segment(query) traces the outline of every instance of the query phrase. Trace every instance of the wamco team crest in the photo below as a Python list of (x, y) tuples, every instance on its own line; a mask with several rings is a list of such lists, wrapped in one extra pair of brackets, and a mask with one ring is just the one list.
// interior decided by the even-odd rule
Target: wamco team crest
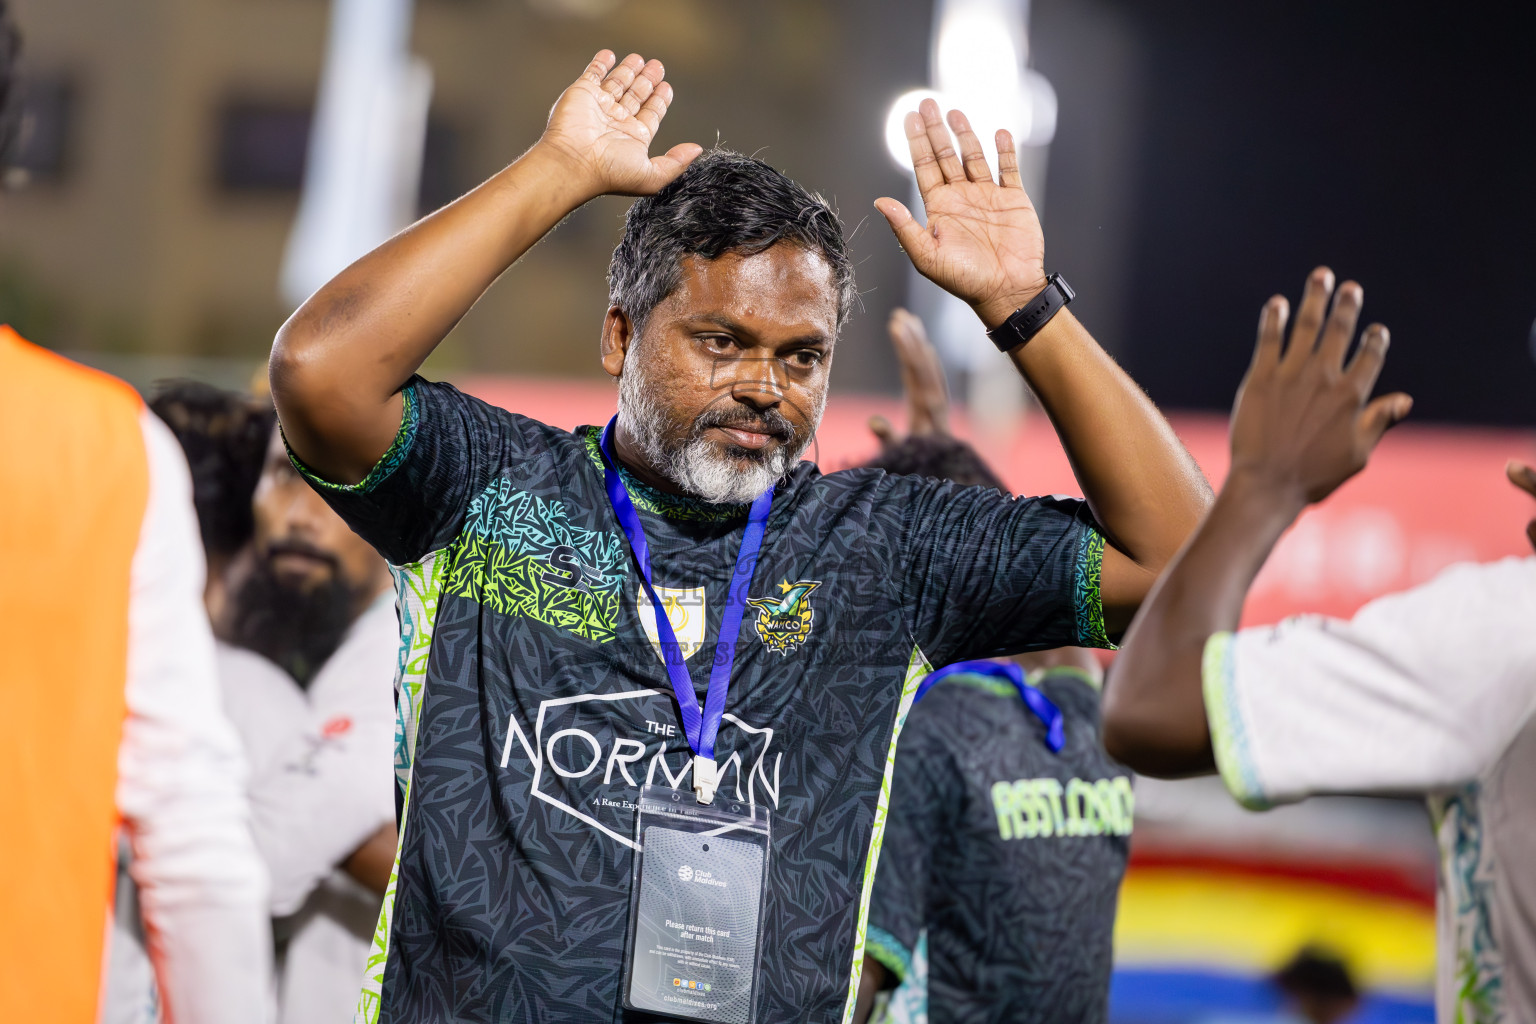
[(780, 594), (775, 597), (749, 599), (747, 603), (759, 611), (753, 625), (761, 641), (771, 650), (777, 651), (782, 655), (804, 643), (810, 634), (814, 617), (814, 610), (809, 600), (809, 594), (821, 585), (821, 581), (798, 580), (791, 583), (784, 579), (779, 585)]

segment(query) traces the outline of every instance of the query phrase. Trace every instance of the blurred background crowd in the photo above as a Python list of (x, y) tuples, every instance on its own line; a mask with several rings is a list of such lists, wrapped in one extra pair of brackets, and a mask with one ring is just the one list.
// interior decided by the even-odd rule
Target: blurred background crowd
[[(188, 450), (210, 562), (209, 608), (227, 661), (254, 650), (287, 676), (229, 670), (224, 685), (246, 744), (313, 770), (347, 733), (375, 728), (374, 750), (390, 746), (394, 627), (383, 564), (290, 471), (262, 384), (272, 335), (301, 299), (364, 250), (494, 173), (539, 134), (554, 84), (605, 45), (659, 56), (681, 96), (660, 141), (714, 140), (760, 157), (833, 200), (848, 227), (863, 302), (839, 345), (834, 395), (812, 456), (828, 471), (860, 463), (876, 449), (868, 416), (898, 416), (898, 373), (883, 336), (889, 310), (904, 304), (927, 322), (960, 405), (954, 419), (1016, 493), (1077, 490), (1053, 431), (971, 317), (916, 276), (873, 215), (871, 199), (913, 191), (890, 111), (931, 89), (1013, 129), (1051, 244), (1049, 263), (1072, 275), (1082, 319), (1163, 408), (1213, 482), (1225, 471), (1225, 411), (1248, 359), (1253, 312), (1278, 282), (1298, 281), (1319, 258), (1370, 286), (1368, 316), (1394, 326), (1394, 353), (1381, 387), (1415, 394), (1414, 423), (1388, 436), (1372, 468), (1289, 534), (1254, 590), (1247, 622), (1308, 610), (1347, 615), (1371, 597), (1423, 581), (1451, 562), (1523, 553), (1524, 501), (1499, 478), (1505, 458), (1536, 456), (1530, 428), (1536, 384), (1536, 189), (1536, 64), (1516, 5), (1393, 5), (1315, 0), (1237, 5), (1205, 0), (773, 0), (134, 0), (9, 0), (26, 36), (24, 115), (0, 198), (0, 319), (32, 341), (123, 377), (147, 393)], [(1136, 832), (1117, 925), (1112, 1018), (1118, 1024), (1206, 1024), (1300, 1007), (1309, 1020), (1433, 1020), (1435, 846), (1420, 801), (1333, 798), (1250, 816), (1210, 780), (1138, 783)], [(606, 421), (614, 398), (594, 359), (606, 267), (628, 201), (607, 196), (575, 213), (457, 326), (425, 371), (559, 427)], [(359, 782), (367, 820), (274, 821), (265, 841), (279, 940), (329, 950), (352, 993), (395, 845), (387, 774)], [(383, 648), (347, 652), (378, 617)]]

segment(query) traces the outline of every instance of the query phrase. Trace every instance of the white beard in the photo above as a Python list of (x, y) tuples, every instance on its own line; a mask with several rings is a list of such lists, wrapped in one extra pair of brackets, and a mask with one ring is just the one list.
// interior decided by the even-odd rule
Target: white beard
[[(702, 437), (693, 436), (681, 442), (664, 441), (670, 425), (668, 416), (655, 399), (655, 390), (649, 386), (647, 361), (632, 347), (619, 381), (618, 412), (650, 468), (680, 486), (684, 491), (707, 502), (718, 504), (744, 504), (752, 501), (775, 484), (797, 464), (811, 437), (793, 441), (760, 460), (750, 460), (745, 469)], [(823, 396), (812, 413), (813, 432), (826, 403)]]

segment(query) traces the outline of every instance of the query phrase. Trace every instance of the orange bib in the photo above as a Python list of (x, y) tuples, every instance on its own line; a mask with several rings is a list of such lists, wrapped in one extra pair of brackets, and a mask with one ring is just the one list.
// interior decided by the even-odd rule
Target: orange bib
[(144, 404), (129, 385), (28, 344), (7, 327), (0, 326), (0, 642), (0, 719), (4, 725), (4, 773), (0, 780), (0, 1002), (7, 1020), (93, 1024), (98, 1013), (105, 939), (113, 895), (117, 762), (125, 713), (130, 571), (146, 509), (149, 482), (147, 458), (139, 418)]

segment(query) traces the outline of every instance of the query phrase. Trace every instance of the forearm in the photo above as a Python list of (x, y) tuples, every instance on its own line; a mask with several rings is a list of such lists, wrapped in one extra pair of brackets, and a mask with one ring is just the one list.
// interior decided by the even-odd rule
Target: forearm
[(1111, 671), (1104, 702), (1104, 741), (1110, 754), (1145, 775), (1182, 776), (1211, 770), (1214, 765), (1202, 690), (1202, 659), (1207, 640), (1215, 633), (1237, 629), (1248, 589), (1280, 536), (1300, 512), (1300, 506), (1284, 502), (1241, 479), (1230, 479), (1207, 516), (1152, 589), (1125, 637), (1124, 646)]
[(1111, 544), (1147, 573), (1147, 583), (1171, 560), (1209, 506), (1212, 494), (1202, 472), (1152, 402), (1067, 310), (1062, 310), (1031, 341), (1011, 352), (1011, 357), (1028, 382), (1057, 431), (1087, 501)]
[(390, 444), (399, 421), (399, 389), (499, 275), (573, 210), (597, 194), (588, 177), (554, 149), (541, 143), (475, 190), (409, 228), (358, 260), (308, 299), (278, 332), (271, 358), (271, 388), (287, 438), (301, 458), (332, 479), (347, 483), (361, 479)]
[(385, 894), (392, 871), (399, 837), (392, 822), (383, 825), (348, 857), (342, 864), (342, 869), (356, 881), (381, 895)]

